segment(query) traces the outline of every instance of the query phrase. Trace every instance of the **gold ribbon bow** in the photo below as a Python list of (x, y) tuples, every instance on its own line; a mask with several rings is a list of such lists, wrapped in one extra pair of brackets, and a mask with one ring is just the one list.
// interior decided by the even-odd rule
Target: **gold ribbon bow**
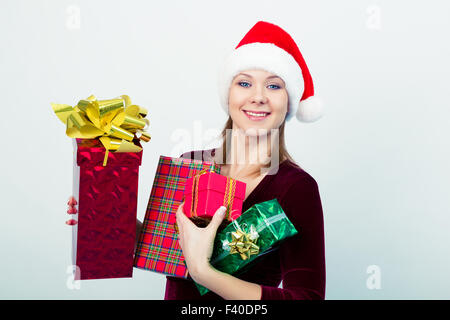
[(98, 137), (106, 150), (103, 166), (106, 166), (109, 151), (124, 152), (138, 152), (143, 149), (132, 142), (134, 136), (143, 141), (148, 142), (151, 138), (149, 134), (145, 131), (149, 125), (149, 120), (145, 118), (147, 114), (147, 109), (132, 104), (130, 99), (127, 95), (123, 95), (118, 98), (106, 100), (97, 100), (95, 96), (91, 95), (86, 99), (80, 100), (75, 107), (69, 105), (51, 103), (53, 110), (58, 117), (66, 126), (66, 135), (72, 138), (94, 139)]
[(256, 243), (258, 238), (258, 234), (252, 224), (248, 233), (244, 232), (240, 230), (235, 230), (237, 231), (231, 233), (232, 237), (232, 242), (228, 243), (228, 245), (230, 248), (230, 254), (239, 254), (242, 259), (246, 260), (252, 256), (259, 253), (259, 247)]
[[(235, 193), (236, 185), (236, 180), (229, 177), (227, 177), (227, 181), (226, 186), (223, 203), (222, 205), (227, 208), (225, 219), (229, 220), (233, 203)], [(191, 205), (191, 217), (198, 217), (196, 210), (198, 202), (198, 183), (200, 176), (208, 172), (213, 172), (212, 170), (204, 169), (193, 176), (192, 198)]]

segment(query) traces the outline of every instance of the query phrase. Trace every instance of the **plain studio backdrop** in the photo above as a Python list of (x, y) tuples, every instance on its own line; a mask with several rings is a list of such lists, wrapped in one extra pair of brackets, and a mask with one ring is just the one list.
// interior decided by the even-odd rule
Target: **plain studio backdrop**
[(74, 104), (92, 94), (103, 100), (127, 93), (136, 104), (149, 109), (151, 141), (145, 145), (139, 179), (138, 218), (143, 219), (160, 154), (177, 157), (185, 151), (216, 146), (212, 139), (222, 128), (227, 118), (219, 103), (216, 80), (218, 66), (249, 29), (260, 19), (275, 23), (291, 34), (301, 50), (313, 76), (316, 92), (325, 102), (325, 116), (316, 123), (302, 124), (293, 119), (286, 124), (287, 147), (297, 162), (317, 180), (322, 199), (326, 235), (327, 299), (449, 299), (450, 275), (449, 235), (450, 213), (450, 153), (449, 64), (450, 44), (448, 39), (450, 3), (446, 1), (330, 1), (61, 1), (1, 1), (0, 13), (1, 61), (1, 150), (0, 299), (164, 299), (165, 276), (134, 268), (133, 278), (82, 281), (79, 286), (70, 282), (71, 227), (65, 224), (68, 198), (72, 191), (72, 140), (65, 135), (65, 127), (53, 113), (50, 102)]

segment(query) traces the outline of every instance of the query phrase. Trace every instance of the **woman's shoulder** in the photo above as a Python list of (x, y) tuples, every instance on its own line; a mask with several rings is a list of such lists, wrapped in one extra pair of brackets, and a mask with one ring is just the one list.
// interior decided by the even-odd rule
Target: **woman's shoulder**
[(301, 186), (310, 186), (317, 187), (317, 183), (313, 176), (294, 162), (288, 159), (281, 163), (275, 181), (278, 184), (283, 186), (283, 190), (288, 190), (293, 187), (297, 188)]
[(277, 198), (281, 206), (291, 221), (298, 227), (302, 226), (307, 221), (321, 221), (322, 217), (322, 209), (320, 191), (317, 183), (313, 176), (303, 169), (293, 163), (289, 162), (284, 164), (281, 168), (280, 172), (284, 173), (285, 178), (276, 179), (276, 183), (274, 183), (272, 188), (279, 191), (276, 192)]

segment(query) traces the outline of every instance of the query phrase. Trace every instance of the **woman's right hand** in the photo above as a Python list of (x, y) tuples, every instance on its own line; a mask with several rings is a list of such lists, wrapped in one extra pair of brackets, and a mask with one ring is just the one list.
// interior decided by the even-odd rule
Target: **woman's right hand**
[[(77, 206), (77, 202), (75, 198), (72, 196), (70, 196), (67, 205), (68, 203), (68, 208), (67, 213), (72, 215), (73, 214), (77, 214), (78, 211), (76, 207)], [(72, 218), (66, 221), (67, 226), (68, 225), (70, 225), (72, 226), (77, 224), (77, 220), (76, 220)]]

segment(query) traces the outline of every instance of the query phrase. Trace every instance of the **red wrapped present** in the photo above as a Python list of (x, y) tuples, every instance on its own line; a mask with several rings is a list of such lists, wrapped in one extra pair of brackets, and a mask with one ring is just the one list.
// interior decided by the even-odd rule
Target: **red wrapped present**
[(205, 161), (160, 156), (147, 208), (139, 241), (136, 250), (134, 264), (135, 267), (145, 269), (172, 276), (184, 278), (188, 277), (187, 270), (182, 252), (178, 242), (178, 234), (175, 228), (176, 218), (176, 212), (183, 199), (185, 184), (186, 180), (201, 171), (206, 169), (220, 172), (220, 168), (216, 164)]
[(242, 207), (245, 196), (246, 184), (238, 180), (218, 174), (212, 171), (204, 170), (187, 180), (184, 192), (185, 204), (183, 207), (186, 215), (198, 225), (203, 221), (208, 224), (219, 207), (224, 206), (227, 208), (224, 220), (229, 222), (234, 220), (242, 214)]
[[(78, 210), (72, 210), (72, 220), (77, 221), (73, 225), (73, 248), (72, 253), (73, 265), (78, 266), (75, 276), (75, 280), (132, 277), (133, 265), (133, 257), (136, 233), (138, 182), (138, 173), (142, 157), (142, 152), (109, 152), (107, 165), (103, 166), (106, 150), (98, 139), (78, 139), (74, 139), (74, 177), (73, 194), (78, 203)], [(140, 147), (139, 140), (133, 140), (135, 144)]]

